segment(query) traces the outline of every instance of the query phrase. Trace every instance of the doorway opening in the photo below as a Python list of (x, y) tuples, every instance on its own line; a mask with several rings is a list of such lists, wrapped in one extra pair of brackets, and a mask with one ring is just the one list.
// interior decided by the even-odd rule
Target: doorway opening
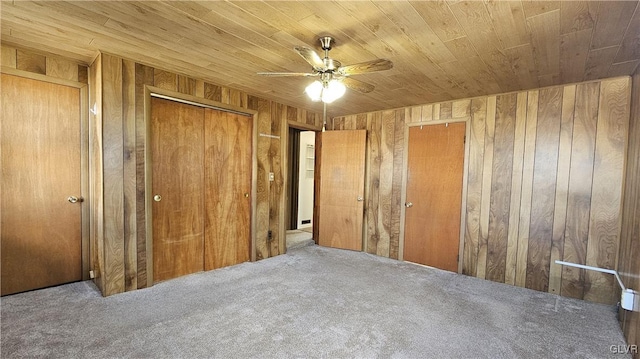
[(313, 234), (314, 200), (315, 158), (315, 150), (316, 132), (289, 127), (288, 157), (287, 216), (287, 222), (286, 245), (287, 249), (295, 248), (314, 244)]

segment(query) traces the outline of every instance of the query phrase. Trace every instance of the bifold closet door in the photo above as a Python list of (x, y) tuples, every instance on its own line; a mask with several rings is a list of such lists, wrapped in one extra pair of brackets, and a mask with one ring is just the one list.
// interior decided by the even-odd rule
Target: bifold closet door
[(252, 118), (238, 114), (210, 109), (205, 109), (205, 199), (205, 271), (249, 261), (250, 257), (251, 210), (252, 128)]
[(161, 281), (204, 270), (204, 172), (204, 108), (152, 97), (151, 102), (151, 144), (152, 170), (153, 254), (154, 282)]

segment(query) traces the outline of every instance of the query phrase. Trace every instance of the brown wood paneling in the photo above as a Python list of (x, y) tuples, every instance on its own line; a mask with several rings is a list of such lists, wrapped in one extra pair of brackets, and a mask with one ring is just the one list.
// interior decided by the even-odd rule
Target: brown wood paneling
[(53, 57), (48, 57), (46, 60), (46, 75), (52, 77), (64, 79), (72, 81), (78, 81), (78, 68), (77, 63), (71, 61), (63, 58)]
[(46, 56), (29, 51), (21, 49), (17, 49), (16, 60), (16, 67), (17, 69), (40, 74), (46, 74)]
[(157, 282), (204, 270), (204, 171), (204, 109), (199, 107), (156, 98), (151, 98), (151, 116), (150, 143), (152, 167), (152, 196), (161, 195), (160, 201), (154, 199), (152, 208), (153, 212), (153, 280)]
[(124, 165), (123, 156), (124, 148), (123, 115), (122, 59), (109, 55), (102, 55), (102, 79), (103, 91), (102, 96), (103, 134), (104, 207), (104, 264), (103, 273), (107, 279), (104, 290), (105, 295), (123, 292), (125, 288), (124, 243), (122, 239), (124, 235), (124, 213), (123, 202), (124, 192), (123, 183)]
[[(601, 82), (593, 176), (593, 182), (587, 251), (586, 264), (603, 268), (614, 269), (616, 264), (620, 232), (620, 216), (624, 169), (624, 161), (628, 132), (630, 94), (629, 93), (630, 84), (629, 77), (605, 80)], [(584, 298), (595, 302), (610, 303), (616, 299), (617, 291), (611, 290), (615, 286), (614, 277), (599, 272), (587, 271), (586, 276), (586, 282)]]
[(482, 174), (484, 166), (484, 152), (485, 132), (486, 110), (486, 99), (475, 99), (471, 101), (471, 109), (469, 146), (467, 183), (466, 216), (464, 243), (463, 273), (468, 275), (475, 276), (477, 272), (477, 262), (480, 228), (479, 229), (481, 197), (482, 195)]
[[(586, 264), (586, 253), (588, 238), (593, 169), (595, 146), (596, 127), (598, 115), (598, 110), (600, 83), (585, 83), (576, 86), (576, 90), (571, 155), (571, 166), (569, 174), (569, 178), (563, 256), (565, 261), (582, 264)], [(584, 270), (568, 267), (562, 267), (561, 295), (576, 298), (582, 298), (584, 293)]]
[(269, 225), (270, 221), (269, 194), (270, 187), (268, 178), (270, 170), (269, 155), (270, 139), (263, 135), (270, 135), (271, 130), (271, 102), (269, 101), (254, 97), (249, 97), (249, 108), (258, 111), (258, 130), (257, 163), (257, 187), (256, 208), (257, 206), (256, 219), (257, 224), (256, 233), (256, 259), (270, 258), (270, 247), (268, 237)]
[(154, 74), (154, 86), (168, 90), (177, 91), (178, 83), (178, 76), (174, 73), (167, 71), (155, 69)]
[(497, 96), (496, 109), (494, 144), (490, 206), (487, 251), (486, 279), (501, 282), (505, 282), (505, 276), (509, 226), (511, 190), (511, 179), (513, 163), (513, 153), (515, 129), (517, 94), (512, 94)]
[(530, 229), (531, 212), (533, 181), (535, 157), (536, 137), (538, 115), (539, 91), (529, 91), (527, 97), (527, 108), (526, 131), (523, 165), (522, 191), (520, 207), (520, 216), (518, 234), (518, 242), (515, 285), (524, 287), (526, 283), (527, 267), (528, 248)]
[(0, 65), (10, 68), (17, 68), (17, 52), (16, 48), (8, 46), (2, 44), (0, 47), (0, 55), (1, 53), (0, 61)]
[(576, 90), (576, 86), (565, 86), (562, 99), (563, 102), (562, 107), (558, 162), (558, 166), (556, 180), (556, 187), (552, 236), (550, 260), (549, 283), (548, 292), (558, 294), (561, 290), (561, 281), (562, 267), (554, 262), (563, 258), (564, 238), (566, 223), (568, 192), (571, 157), (571, 144), (573, 129), (574, 113)]
[[(626, 287), (635, 289), (640, 288), (640, 248), (640, 72), (636, 72), (632, 79), (631, 110), (629, 129), (629, 139), (627, 156), (625, 189), (623, 199), (622, 229), (618, 265), (617, 269)], [(622, 328), (629, 345), (640, 345), (640, 313), (627, 311), (620, 309), (620, 315)], [(636, 354), (634, 359), (638, 359), (640, 355)]]
[(531, 217), (528, 247), (526, 287), (532, 289), (543, 291), (548, 289), (553, 218), (559, 139), (561, 119), (562, 87), (555, 87), (540, 90), (539, 97), (535, 160), (532, 192)]
[(522, 192), (523, 166), (523, 160), (525, 140), (526, 119), (527, 107), (527, 92), (519, 92), (517, 95), (514, 135), (512, 175), (511, 184), (511, 191), (509, 222), (506, 257), (505, 264), (505, 283), (514, 285), (516, 277), (518, 242), (518, 236), (520, 221), (520, 203)]
[(367, 135), (368, 161), (367, 159), (368, 176), (367, 180), (369, 184), (368, 188), (366, 212), (366, 220), (367, 234), (365, 250), (369, 253), (374, 254), (376, 253), (380, 235), (378, 224), (379, 208), (380, 174), (380, 166), (381, 158), (380, 154), (381, 138), (380, 134), (382, 125), (380, 112), (367, 115)]
[(2, 265), (1, 296), (81, 280), (82, 272), (81, 203), (68, 203), (67, 196), (81, 197), (81, 142), (80, 91), (76, 88), (10, 75), (2, 74), (2, 168), (1, 243)]
[(476, 276), (484, 279), (486, 276), (486, 271), (489, 231), (490, 208), (491, 190), (492, 171), (494, 151), (495, 117), (496, 115), (496, 96), (491, 96), (487, 98), (487, 110), (485, 126), (484, 156), (483, 169), (482, 187), (480, 206), (479, 229), (477, 268)]
[(405, 127), (405, 110), (397, 110), (395, 111), (394, 148), (393, 177), (391, 207), (391, 218), (390, 249), (389, 258), (398, 259), (399, 253), (400, 226), (402, 190), (402, 181), (403, 159)]
[(204, 270), (219, 268), (244, 262), (250, 260), (251, 197), (251, 162), (252, 118), (236, 114), (209, 109), (205, 109), (204, 120), (204, 216)]
[(376, 254), (385, 257), (389, 257), (391, 234), (391, 210), (394, 166), (395, 114), (394, 109), (387, 111), (383, 111), (381, 119), (382, 123), (380, 143), (380, 151), (379, 194), (378, 220), (379, 236), (376, 248)]
[(124, 195), (123, 200), (124, 222), (124, 244), (125, 266), (125, 291), (134, 290), (138, 288), (137, 279), (138, 266), (137, 261), (138, 247), (137, 249), (137, 221), (136, 217), (137, 211), (137, 203), (136, 178), (137, 174), (136, 161), (136, 138), (135, 83), (136, 72), (135, 63), (130, 60), (123, 60), (123, 73), (122, 77), (123, 99), (123, 132), (124, 139), (123, 146), (123, 181)]
[(272, 102), (271, 111), (271, 118), (269, 145), (269, 163), (270, 171), (274, 176), (274, 180), (269, 183), (269, 229), (271, 236), (269, 241), (270, 251), (270, 256), (278, 255), (285, 252), (284, 243), (284, 238), (287, 234), (282, 232), (281, 221), (284, 221), (282, 212), (284, 205), (284, 181), (281, 155), (282, 151), (281, 142), (286, 135), (282, 135), (282, 129), (286, 121), (286, 110), (284, 105)]
[(222, 100), (222, 91), (221, 87), (207, 82), (205, 82), (204, 85), (204, 98), (207, 99), (221, 102)]
[(146, 188), (145, 165), (145, 159), (147, 128), (145, 114), (145, 85), (153, 85), (154, 75), (154, 69), (150, 67), (136, 63), (135, 66), (136, 75), (135, 82), (135, 104), (136, 168), (136, 235), (137, 257), (137, 282), (138, 288), (143, 288), (147, 287), (148, 277), (147, 268), (148, 258), (147, 253), (146, 214)]

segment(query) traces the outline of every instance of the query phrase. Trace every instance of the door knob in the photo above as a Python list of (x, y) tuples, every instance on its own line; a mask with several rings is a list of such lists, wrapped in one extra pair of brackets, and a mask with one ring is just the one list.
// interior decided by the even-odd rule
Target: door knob
[(405, 205), (406, 208), (409, 208), (413, 206), (413, 203), (411, 202), (406, 202)]
[(83, 202), (83, 198), (81, 197), (71, 196), (66, 200), (71, 203)]
[(363, 201), (363, 197), (359, 196), (358, 195), (357, 200), (358, 202), (362, 202)]
[(153, 200), (157, 202), (160, 202), (162, 198), (161, 195), (157, 194), (155, 196), (154, 194)]

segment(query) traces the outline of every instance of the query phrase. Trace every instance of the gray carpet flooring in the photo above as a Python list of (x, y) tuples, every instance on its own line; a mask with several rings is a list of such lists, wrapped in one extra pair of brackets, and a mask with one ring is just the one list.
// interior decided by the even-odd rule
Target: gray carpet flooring
[(291, 250), (285, 255), (167, 281), (146, 289), (103, 298), (91, 282), (81, 282), (1, 298), (1, 357), (103, 358), (122, 357), (147, 358), (376, 358), (626, 358), (610, 352), (610, 346), (624, 344), (614, 308), (464, 276), (356, 252), (308, 246)]

